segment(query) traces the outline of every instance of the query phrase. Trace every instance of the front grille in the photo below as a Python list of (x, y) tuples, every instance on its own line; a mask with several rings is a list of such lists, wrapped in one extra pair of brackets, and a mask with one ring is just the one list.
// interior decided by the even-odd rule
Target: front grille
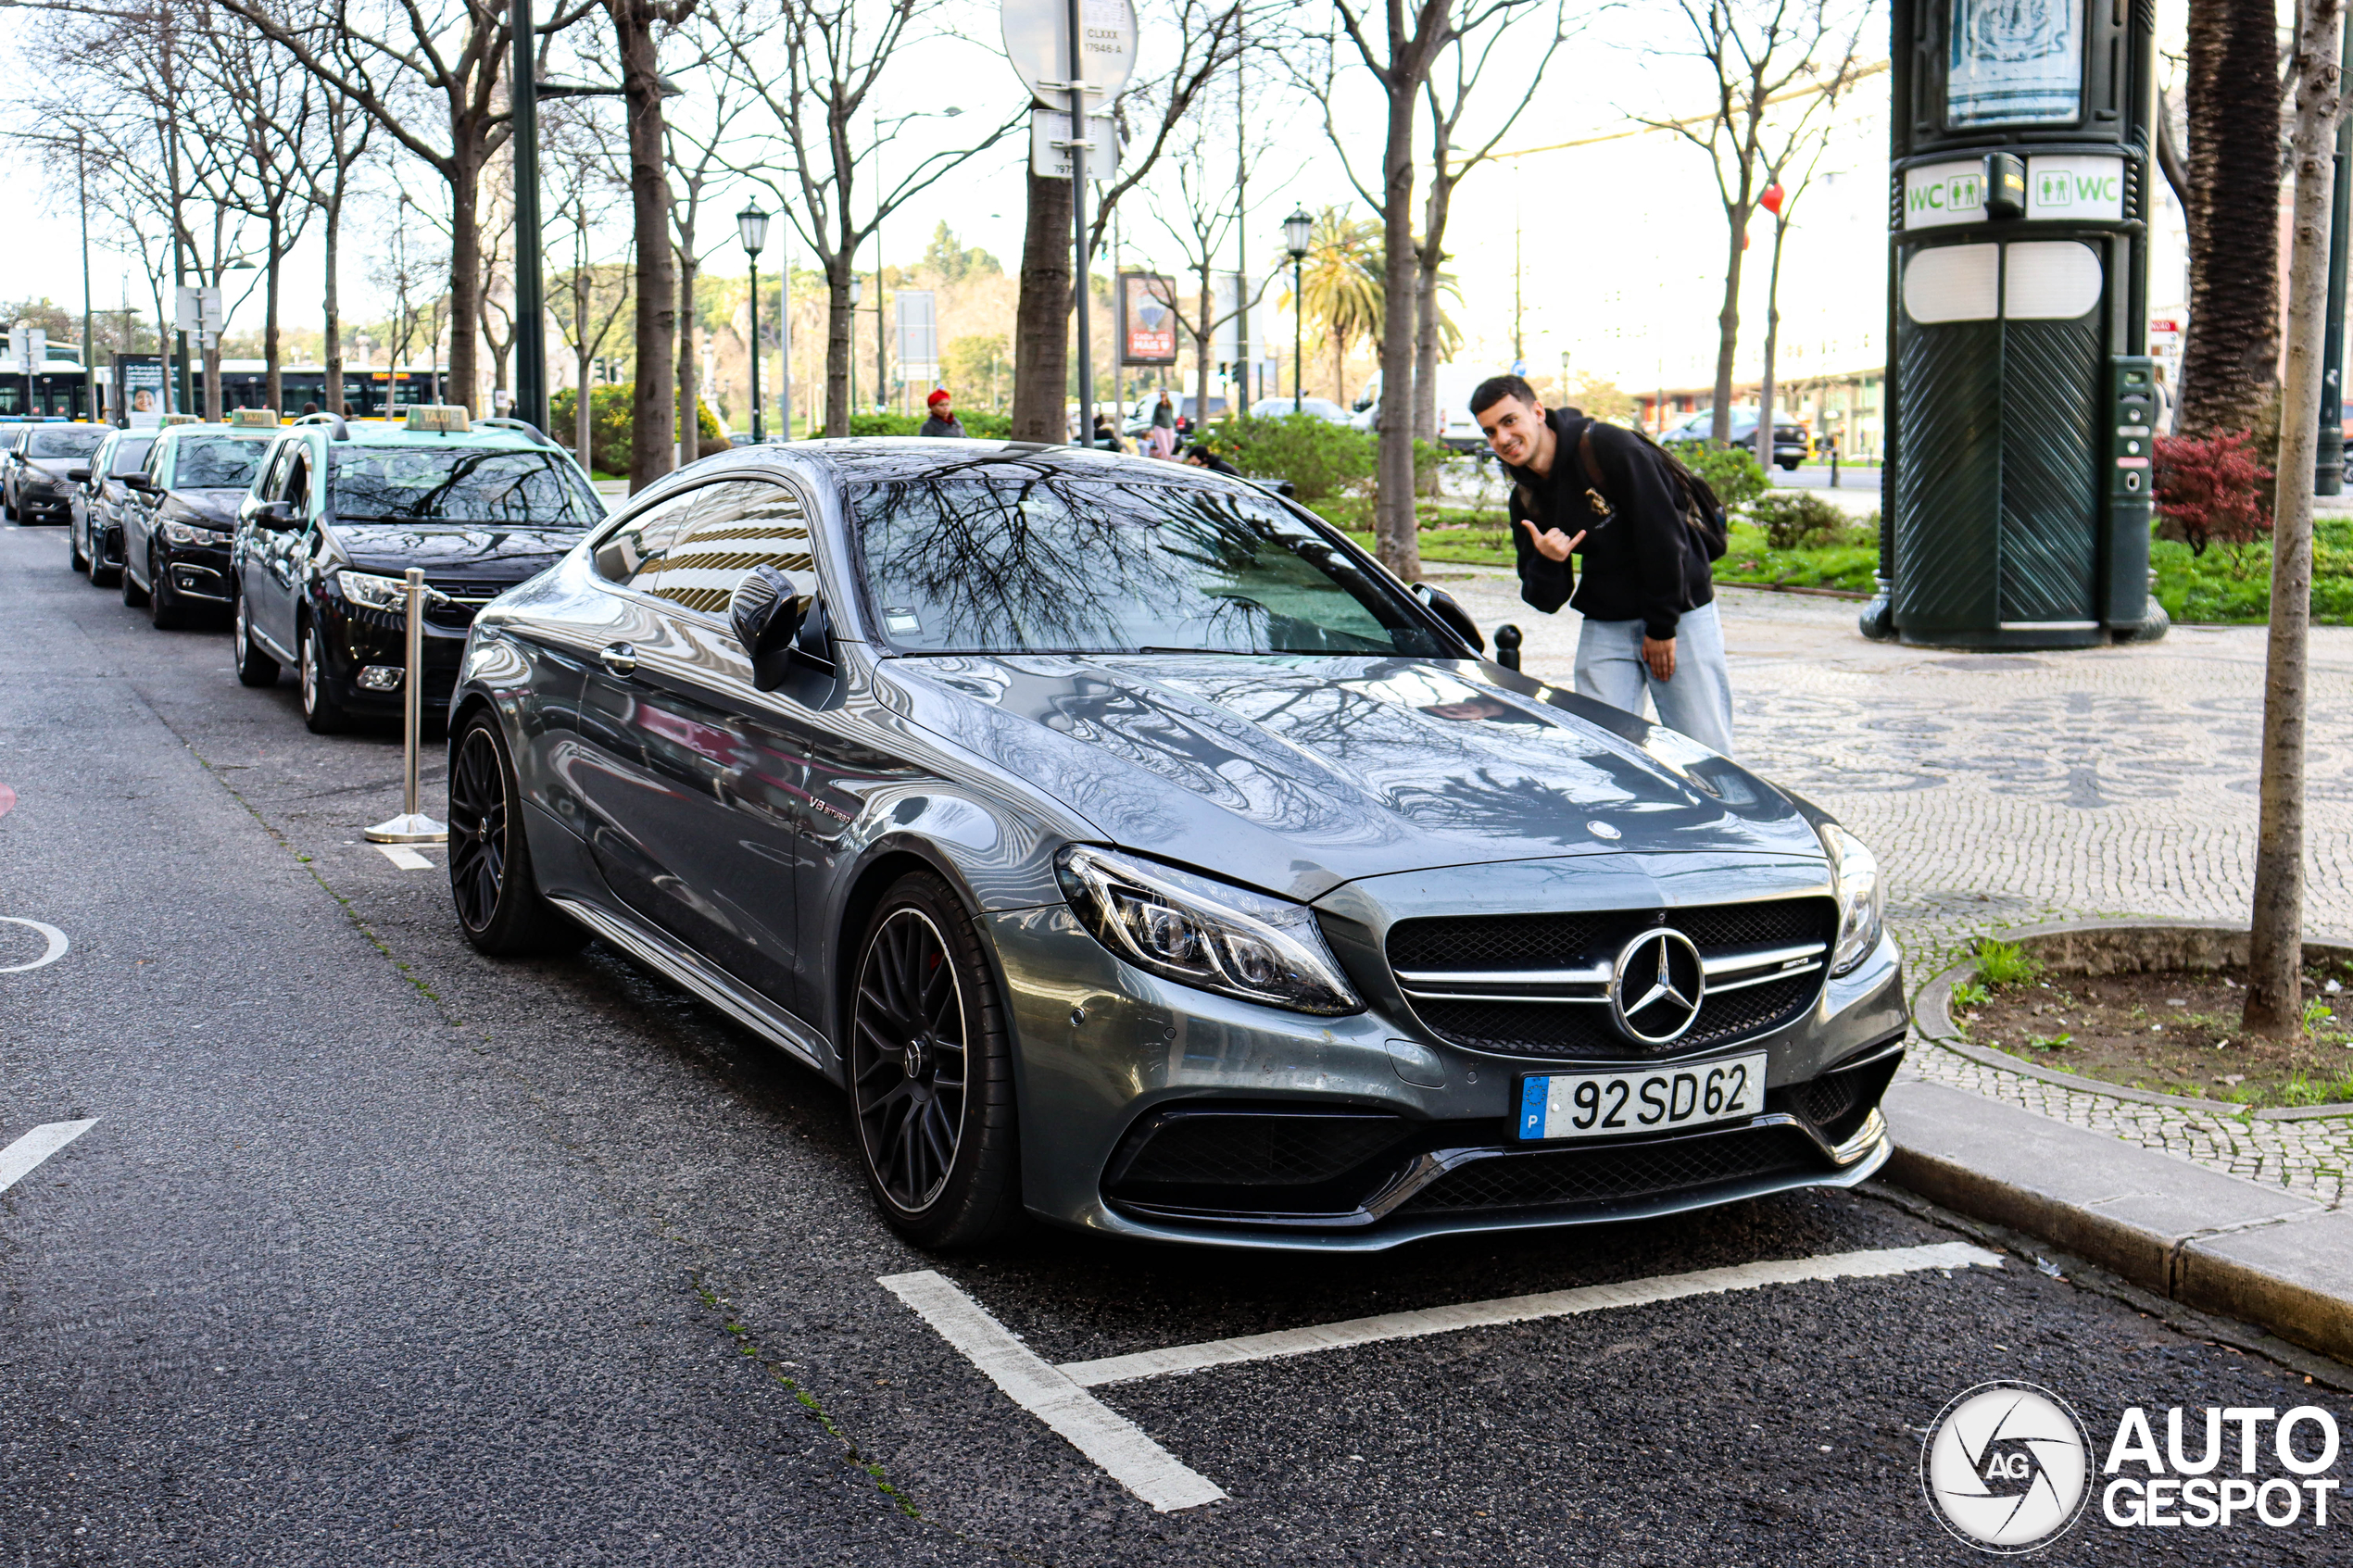
[(1652, 1144), (1504, 1154), (1465, 1163), (1428, 1185), (1398, 1208), (1399, 1213), (1567, 1208), (1599, 1205), (1693, 1191), (1737, 1181), (1824, 1172), (1831, 1167), (1810, 1140), (1795, 1128), (1780, 1126), (1692, 1136)]
[(1900, 1053), (1889, 1052), (1859, 1065), (1844, 1068), (1768, 1094), (1768, 1109), (1787, 1110), (1808, 1122), (1823, 1140), (1834, 1146), (1843, 1143), (1859, 1130), (1870, 1109), (1879, 1103), (1901, 1061)]
[[(1390, 930), (1386, 948), (1393, 970), (1403, 973), (1587, 969), (1605, 972), (1628, 941), (1663, 922), (1689, 936), (1705, 959), (1747, 950), (1821, 945), (1826, 949), (1835, 932), (1836, 907), (1830, 899), (1813, 897), (1677, 909), (1402, 921)], [(1442, 1039), (1473, 1049), (1507, 1055), (1599, 1060), (1637, 1060), (1708, 1048), (1784, 1026), (1812, 1004), (1824, 980), (1819, 965), (1808, 971), (1730, 989), (1709, 989), (1698, 1017), (1685, 1034), (1666, 1047), (1648, 1047), (1619, 1034), (1604, 1000), (1516, 1000), (1441, 996), (1400, 980), (1419, 1020)], [(1599, 984), (1590, 984), (1575, 994), (1598, 997)]]
[(1175, 1115), (1157, 1123), (1118, 1171), (1114, 1183), (1124, 1189), (1139, 1184), (1271, 1186), (1309, 1185), (1343, 1174), (1399, 1140), (1405, 1129), (1401, 1118), (1388, 1115), (1212, 1114)]

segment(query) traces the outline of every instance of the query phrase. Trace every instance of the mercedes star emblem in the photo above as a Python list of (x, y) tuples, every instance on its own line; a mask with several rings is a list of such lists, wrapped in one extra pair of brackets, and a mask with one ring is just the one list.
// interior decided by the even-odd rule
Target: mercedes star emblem
[(1678, 930), (1661, 927), (1643, 932), (1626, 946), (1616, 960), (1607, 992), (1616, 1026), (1629, 1038), (1644, 1046), (1665, 1046), (1682, 1036), (1697, 1020), (1705, 995), (1705, 979), (1700, 954), (1691, 940)]

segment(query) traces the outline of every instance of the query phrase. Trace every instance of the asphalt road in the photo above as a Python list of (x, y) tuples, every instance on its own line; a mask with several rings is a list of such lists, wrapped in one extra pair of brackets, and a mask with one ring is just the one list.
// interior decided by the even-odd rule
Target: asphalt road
[[(0, 528), (0, 915), (54, 924), (72, 944), (53, 964), (0, 976), (0, 1147), (46, 1123), (97, 1121), (0, 1197), (0, 1563), (1879, 1563), (1976, 1562), (1929, 1514), (1919, 1477), (1920, 1433), (1953, 1395), (1990, 1378), (2028, 1378), (2071, 1400), (2102, 1449), (2124, 1405), (2329, 1406), (2353, 1434), (2347, 1399), (2021, 1263), (1777, 1285), (1239, 1364), (1095, 1390), (1102, 1403), (1227, 1495), (1208, 1506), (1157, 1513), (1004, 1394), (878, 1279), (935, 1268), (1056, 1364), (1382, 1313), (1753, 1263), (1959, 1239), (1868, 1193), (1785, 1196), (1668, 1222), (1425, 1245), (1384, 1257), (1298, 1260), (1148, 1249), (1046, 1233), (992, 1259), (929, 1259), (899, 1243), (868, 1209), (837, 1092), (599, 943), (563, 961), (491, 963), (457, 937), (439, 869), (398, 871), (359, 830), (399, 809), (396, 736), (309, 736), (291, 688), (239, 688), (220, 632), (163, 633), (67, 570), (63, 531)], [(2100, 1523), (2096, 1504), (2047, 1562), (2342, 1562), (2334, 1529), (2125, 1530)], [(0, 969), (41, 956), (32, 929), (0, 924)]]

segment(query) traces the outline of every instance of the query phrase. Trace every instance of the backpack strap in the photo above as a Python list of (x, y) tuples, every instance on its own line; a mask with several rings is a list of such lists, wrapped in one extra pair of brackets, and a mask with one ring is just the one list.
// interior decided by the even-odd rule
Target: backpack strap
[(1614, 515), (1614, 508), (1600, 490), (1602, 479), (1591, 447), (1592, 422), (1589, 419), (1576, 444), (1579, 465), (1587, 483), (1585, 495), (1589, 508), (1598, 517), (1605, 519)]

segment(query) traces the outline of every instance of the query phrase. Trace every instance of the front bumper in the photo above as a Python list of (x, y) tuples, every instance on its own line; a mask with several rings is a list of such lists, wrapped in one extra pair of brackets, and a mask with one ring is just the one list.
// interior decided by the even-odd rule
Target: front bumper
[(16, 509), (20, 523), (70, 524), (72, 512), (71, 499), (69, 495), (35, 493), (28, 488), (19, 490)]
[(226, 607), (232, 603), (230, 546), (226, 545), (177, 545), (167, 541), (158, 530), (153, 543), (155, 571), (158, 578), (169, 582), (173, 592), (187, 600)]
[[(323, 673), (338, 704), (355, 714), (396, 717), (405, 712), (405, 671), (407, 650), (405, 621), (397, 615), (354, 606), (337, 596), (330, 598), (318, 610), (327, 664)], [(463, 624), (450, 624), (455, 616), (428, 616), (422, 627), (421, 653), (424, 712), (431, 715), (446, 711), (456, 686), (472, 616), (468, 611)], [(382, 690), (361, 685), (361, 672), (371, 668), (402, 670), (402, 682)]]
[[(1025, 1201), (1053, 1223), (1134, 1237), (1262, 1249), (1378, 1250), (1428, 1236), (1640, 1219), (1807, 1185), (1850, 1185), (1869, 1176), (1891, 1152), (1877, 1103), (1900, 1060), (1905, 1022), (1899, 952), (1889, 939), (1855, 972), (1828, 981), (1814, 1007), (1798, 1021), (1710, 1055), (1768, 1051), (1767, 1100), (1758, 1117), (1659, 1139), (1525, 1145), (1512, 1137), (1519, 1074), (1572, 1065), (1458, 1049), (1382, 1006), (1334, 1020), (1290, 1014), (1162, 982), (1114, 959), (1063, 909), (1044, 907), (989, 917), (1018, 1041)], [(1189, 1122), (1204, 1132), (1189, 1142), (1164, 1142), (1170, 1128)], [(1257, 1139), (1243, 1123), (1255, 1116), (1282, 1135)]]

